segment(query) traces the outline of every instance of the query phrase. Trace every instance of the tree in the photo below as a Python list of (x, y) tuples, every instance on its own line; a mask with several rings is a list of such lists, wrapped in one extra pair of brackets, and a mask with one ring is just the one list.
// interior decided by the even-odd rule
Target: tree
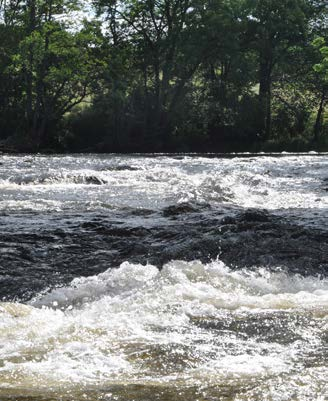
[(315, 73), (315, 77), (317, 82), (317, 86), (320, 85), (321, 93), (320, 99), (313, 132), (314, 141), (318, 142), (320, 134), (322, 123), (322, 119), (324, 112), (325, 107), (328, 97), (328, 46), (327, 46), (324, 38), (318, 36), (313, 42), (313, 46), (320, 54), (320, 61), (313, 66), (313, 69)]
[[(327, 37), (328, 5), (321, 0), (92, 0), (97, 13), (94, 20), (89, 22), (80, 18), (76, 24), (72, 22), (81, 11), (79, 0), (0, 0), (0, 128), (2, 139), (17, 133), (35, 150), (55, 145), (59, 135), (71, 131), (82, 149), (98, 143), (100, 148), (117, 151), (164, 151), (181, 149), (212, 148), (222, 150), (224, 142), (231, 145), (230, 149), (253, 149), (273, 140), (292, 139), (302, 136), (308, 140), (311, 123), (316, 141), (320, 136), (327, 94), (324, 44), (310, 46), (315, 37)], [(96, 122), (99, 134), (90, 137), (89, 132)], [(311, 121), (317, 103), (315, 124)]]
[(308, 2), (304, 0), (248, 0), (249, 12), (248, 16), (249, 32), (253, 39), (253, 45), (258, 54), (258, 61), (259, 65), (258, 69), (260, 118), (262, 127), (261, 132), (262, 139), (269, 139), (271, 134), (271, 118), (272, 84), (273, 74), (279, 63), (283, 59), (288, 56), (289, 49), (303, 43), (306, 35), (309, 19), (311, 15)]
[(16, 52), (10, 55), (10, 63), (8, 63), (7, 70), (11, 78), (20, 83), (22, 107), (24, 111), (22, 129), (26, 134), (31, 146), (36, 149), (51, 142), (50, 133), (66, 113), (82, 101), (90, 94), (97, 75), (97, 69), (101, 63), (97, 57), (99, 38), (100, 25), (81, 21), (77, 29), (69, 29), (69, 25), (63, 16), (68, 13), (79, 10), (78, 5), (74, 0), (30, 0), (25, 3), (18, 2), (15, 12), (8, 15), (15, 19), (12, 23), (20, 29), (23, 34), (17, 44)]
[(21, 24), (15, 24), (15, 17), (18, 11), (18, 6), (16, 2), (8, 2), (2, 1), (0, 4), (0, 135), (3, 140), (12, 133), (17, 123), (17, 117), (21, 116), (21, 79), (15, 77), (10, 73), (9, 68), (12, 62), (12, 58), (16, 51), (20, 41), (24, 35), (24, 31)]
[(117, 48), (118, 43), (123, 43), (128, 41), (132, 46), (134, 60), (133, 67), (138, 73), (140, 78), (135, 88), (135, 93), (142, 94), (143, 102), (142, 119), (141, 136), (144, 140), (152, 142), (153, 146), (161, 146), (167, 142), (167, 137), (173, 126), (174, 112), (185, 93), (188, 84), (192, 79), (204, 56), (206, 46), (199, 46), (199, 38), (197, 38), (196, 27), (200, 6), (192, 0), (148, 0), (144, 2), (126, 1), (112, 1), (102, 0), (97, 3), (99, 11), (105, 14), (108, 22), (112, 46)]
[[(256, 82), (256, 54), (250, 45), (250, 41), (247, 35), (247, 19), (249, 11), (244, 0), (217, 0), (209, 3), (204, 11), (203, 22), (203, 34), (208, 44), (208, 50), (206, 59), (202, 61), (203, 81), (203, 87), (207, 95), (205, 101), (208, 105), (209, 131), (212, 143), (219, 146), (225, 141), (234, 141), (236, 137), (241, 136), (247, 131), (243, 117), (243, 109), (253, 96), (253, 89)], [(248, 116), (247, 124), (253, 129), (253, 125)]]

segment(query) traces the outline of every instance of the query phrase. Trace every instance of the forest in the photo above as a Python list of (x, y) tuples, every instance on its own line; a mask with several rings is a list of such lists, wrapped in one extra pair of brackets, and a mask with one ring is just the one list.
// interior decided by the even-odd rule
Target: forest
[(19, 152), (195, 152), (268, 151), (328, 151), (328, 5), (326, 1), (310, 0), (96, 0), (90, 1), (68, 0), (0, 0), (0, 150)]

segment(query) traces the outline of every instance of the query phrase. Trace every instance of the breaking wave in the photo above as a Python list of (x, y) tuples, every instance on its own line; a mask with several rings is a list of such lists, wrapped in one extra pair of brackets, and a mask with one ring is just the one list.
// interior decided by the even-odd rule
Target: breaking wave
[[(328, 280), (315, 277), (304, 277), (261, 269), (257, 272), (249, 270), (233, 271), (219, 261), (208, 263), (171, 261), (160, 271), (155, 267), (123, 263), (119, 269), (110, 270), (92, 277), (74, 279), (70, 286), (55, 289), (32, 300), (29, 305), (2, 303), (0, 309), (1, 322), (0, 333), (0, 396), (12, 389), (28, 389), (32, 394), (35, 389), (51, 389), (59, 394), (63, 389), (78, 398), (76, 391), (94, 391), (89, 399), (109, 400), (106, 395), (123, 387), (128, 390), (119, 392), (118, 400), (127, 400), (132, 398), (144, 401), (146, 388), (162, 387), (157, 399), (164, 400), (169, 392), (174, 399), (199, 391), (206, 397), (221, 397), (225, 390), (231, 400), (266, 399), (269, 395), (276, 399), (292, 399), (279, 397), (282, 390), (278, 385), (283, 380), (284, 394), (297, 400), (305, 400), (324, 395), (324, 381), (328, 371), (324, 361), (327, 355), (324, 351), (328, 311)], [(295, 382), (306, 383), (298, 388)]]
[(106, 179), (105, 179), (100, 175), (84, 174), (82, 173), (78, 174), (63, 173), (55, 175), (49, 174), (37, 175), (25, 176), (27, 175), (21, 176), (17, 175), (4, 180), (0, 180), (0, 185), (6, 186), (11, 185), (27, 186), (34, 185), (69, 184), (94, 185), (102, 185), (107, 183)]

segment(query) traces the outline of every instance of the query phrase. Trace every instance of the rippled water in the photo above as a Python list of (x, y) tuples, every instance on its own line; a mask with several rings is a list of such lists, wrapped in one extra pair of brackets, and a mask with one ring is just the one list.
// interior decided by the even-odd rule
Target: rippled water
[[(192, 260), (186, 254), (194, 247), (198, 230), (203, 238), (209, 231), (220, 237), (227, 230), (233, 251), (238, 254), (240, 236), (253, 238), (259, 232), (275, 245), (279, 232), (300, 230), (296, 237), (288, 233), (293, 249), (311, 238), (311, 259), (321, 256), (317, 266), (325, 266), (324, 256), (328, 198), (328, 155), (306, 155), (301, 156), (212, 158), (195, 156), (156, 157), (79, 155), (75, 156), (2, 156), (0, 170), (1, 251), (0, 260), (0, 278), (5, 296), (0, 306), (0, 401), (111, 400), (125, 401), (246, 400), (328, 400), (328, 278), (323, 274), (300, 274), (287, 270), (291, 262), (281, 249), (281, 259), (266, 266), (258, 256), (253, 267), (241, 266), (233, 268), (220, 260), (221, 244), (214, 242), (211, 262)], [(160, 253), (171, 252), (172, 260), (156, 266), (148, 262), (154, 249)], [(135, 255), (143, 256), (143, 264), (134, 262)], [(284, 222), (277, 232), (274, 219)], [(114, 264), (128, 254), (126, 262)], [(293, 258), (303, 251), (299, 247)]]
[(187, 156), (171, 157), (146, 157), (77, 155), (53, 157), (31, 156), (21, 157), (1, 156), (2, 163), (0, 167), (1, 210), (38, 210), (43, 211), (84, 210), (102, 208), (116, 208), (129, 207), (154, 208), (177, 202), (191, 201), (220, 203), (226, 202), (246, 207), (261, 207), (272, 210), (287, 209), (321, 209), (327, 207), (328, 167), (328, 156), (314, 156), (254, 157), (216, 158)]

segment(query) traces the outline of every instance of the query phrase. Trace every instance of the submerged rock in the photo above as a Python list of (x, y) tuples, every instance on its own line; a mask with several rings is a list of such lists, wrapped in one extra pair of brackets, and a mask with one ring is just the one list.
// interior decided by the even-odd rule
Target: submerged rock
[(84, 180), (87, 184), (98, 185), (102, 185), (106, 183), (106, 181), (95, 176), (86, 176), (85, 178), (84, 176)]
[(186, 202), (175, 205), (172, 205), (167, 207), (163, 209), (163, 213), (162, 211), (164, 217), (172, 217), (184, 214), (200, 212), (202, 210), (211, 208), (210, 207), (210, 206), (206, 204), (194, 204), (196, 205), (189, 203)]
[(190, 204), (186, 203), (182, 203), (182, 204), (170, 206), (166, 207), (163, 211), (163, 216), (166, 217), (177, 216), (181, 214), (192, 213), (196, 212), (197, 210)]
[(103, 169), (103, 171), (135, 171), (139, 170), (138, 168), (133, 166), (127, 165), (119, 165), (117, 166), (110, 166)]
[(241, 214), (240, 214), (239, 218), (241, 221), (250, 222), (266, 222), (270, 221), (270, 219), (267, 212), (266, 211), (254, 210), (249, 210), (245, 212)]

